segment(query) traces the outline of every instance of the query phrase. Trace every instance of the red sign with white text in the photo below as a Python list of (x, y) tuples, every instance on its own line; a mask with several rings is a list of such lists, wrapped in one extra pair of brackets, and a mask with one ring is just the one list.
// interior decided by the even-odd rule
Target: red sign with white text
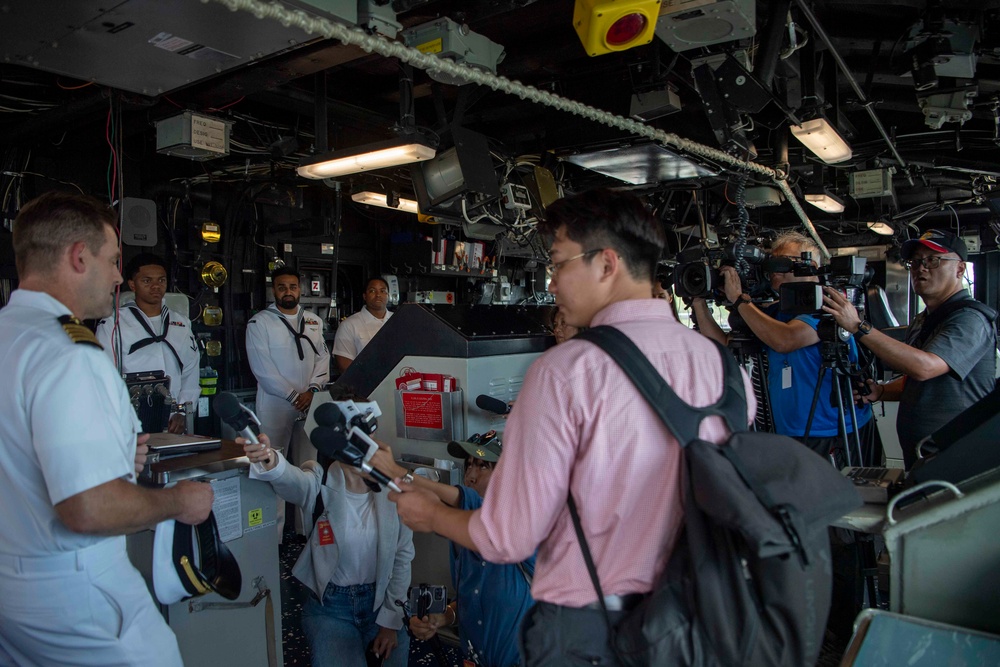
[(410, 427), (434, 429), (443, 429), (443, 421), (442, 394), (438, 392), (404, 392), (402, 397), (405, 427)]

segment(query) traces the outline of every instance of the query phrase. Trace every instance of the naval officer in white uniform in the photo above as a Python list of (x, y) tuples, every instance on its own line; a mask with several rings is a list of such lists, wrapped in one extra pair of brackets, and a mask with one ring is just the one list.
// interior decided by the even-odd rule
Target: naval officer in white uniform
[[(324, 324), (319, 317), (299, 306), (300, 294), (299, 275), (294, 269), (283, 267), (272, 272), (272, 291), (276, 302), (252, 317), (247, 324), (246, 344), (249, 363), (258, 383), (256, 398), (256, 413), (261, 421), (261, 430), (269, 435), (272, 446), (279, 449), (285, 448), (285, 457), (297, 465), (316, 458), (316, 452), (304, 431), (304, 418), (311, 405), (314, 393), (322, 389), (329, 379), (330, 354), (323, 337)], [(279, 511), (279, 540), (284, 516)]]
[(172, 518), (192, 525), (208, 518), (213, 496), (210, 484), (183, 481), (168, 489), (147, 489), (133, 483), (145, 460), (146, 446), (122, 380), (94, 336), (79, 320), (106, 317), (113, 311), (115, 287), (121, 283), (114, 213), (95, 198), (52, 192), (25, 204), (14, 223), (13, 241), (20, 284), (0, 313), (0, 506), (5, 514), (0, 524), (0, 665), (44, 666), (75, 665), (134, 665), (179, 667), (182, 663), (176, 639), (153, 603), (143, 579), (127, 558), (124, 536)]
[(363, 294), (365, 306), (360, 311), (341, 322), (335, 336), (333, 353), (339, 372), (343, 373), (351, 363), (391, 317), (392, 313), (386, 309), (389, 297), (388, 284), (381, 277), (369, 279)]
[(175, 402), (168, 424), (168, 432), (180, 434), (186, 431), (186, 412), (200, 397), (199, 374), (200, 356), (188, 317), (168, 308), (163, 300), (167, 287), (165, 262), (155, 254), (143, 253), (133, 258), (126, 267), (125, 276), (136, 297), (119, 307), (117, 319), (113, 317), (101, 321), (96, 330), (97, 338), (122, 374), (147, 371), (162, 371), (170, 378), (169, 389)]

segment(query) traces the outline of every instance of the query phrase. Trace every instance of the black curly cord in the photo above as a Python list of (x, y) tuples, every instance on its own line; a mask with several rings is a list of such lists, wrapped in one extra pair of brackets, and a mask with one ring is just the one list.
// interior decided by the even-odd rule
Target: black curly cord
[(746, 207), (745, 192), (745, 187), (747, 180), (747, 173), (742, 173), (737, 177), (736, 202), (738, 214), (738, 236), (734, 245), (735, 261), (737, 273), (742, 277), (746, 278), (750, 270), (750, 266), (744, 255), (744, 251), (747, 244), (747, 227), (749, 223), (749, 215)]

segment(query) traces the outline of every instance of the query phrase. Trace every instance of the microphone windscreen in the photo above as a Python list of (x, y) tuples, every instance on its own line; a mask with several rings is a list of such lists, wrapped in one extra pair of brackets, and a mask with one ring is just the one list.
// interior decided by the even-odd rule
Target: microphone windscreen
[(480, 409), (502, 415), (510, 413), (510, 406), (505, 402), (488, 395), (479, 395), (476, 400), (476, 404)]
[(328, 402), (317, 407), (314, 416), (317, 425), (327, 427), (334, 427), (347, 424), (339, 407), (332, 402)]
[(238, 398), (233, 394), (229, 392), (221, 392), (215, 397), (214, 404), (214, 409), (218, 417), (223, 421), (227, 423), (239, 416), (242, 412)]
[(310, 433), (310, 440), (314, 447), (321, 453), (331, 458), (340, 460), (340, 456), (347, 445), (347, 441), (343, 432), (330, 426), (318, 426)]

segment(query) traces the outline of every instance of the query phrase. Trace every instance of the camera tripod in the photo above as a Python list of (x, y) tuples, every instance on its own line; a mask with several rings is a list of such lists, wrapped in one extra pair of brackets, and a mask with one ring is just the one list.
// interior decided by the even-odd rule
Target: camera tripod
[[(803, 439), (808, 439), (826, 374), (833, 373), (832, 392), (838, 417), (838, 433), (845, 457), (847, 466), (858, 465), (865, 465), (860, 439), (860, 432), (850, 379), (856, 374), (851, 371), (851, 364), (848, 358), (848, 348), (847, 341), (850, 335), (832, 320), (821, 319), (817, 331), (820, 337), (821, 365), (809, 412)], [(853, 459), (849, 434), (853, 436), (857, 460)], [(847, 405), (850, 409), (851, 428), (848, 430), (846, 418)], [(844, 399), (845, 394), (848, 398), (846, 406)]]

